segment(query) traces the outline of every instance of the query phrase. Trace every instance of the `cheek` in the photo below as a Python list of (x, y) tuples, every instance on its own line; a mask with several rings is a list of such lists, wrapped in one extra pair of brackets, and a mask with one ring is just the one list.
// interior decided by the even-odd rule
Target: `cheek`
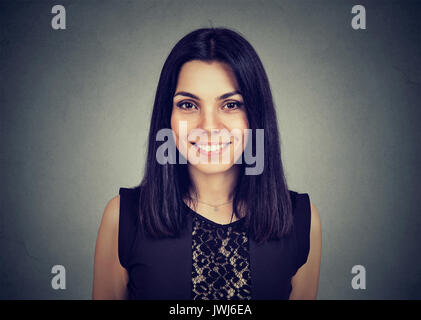
[(173, 136), (176, 143), (178, 146), (178, 133), (179, 129), (178, 126), (178, 122), (175, 121), (175, 117), (173, 116), (171, 116), (171, 118), (170, 123)]
[(247, 115), (245, 111), (243, 111), (239, 113), (235, 115), (236, 116), (230, 119), (231, 125), (232, 127), (236, 127), (242, 130), (245, 129), (247, 129), (249, 126), (248, 119)]
[(238, 132), (242, 133), (240, 134), (243, 139), (246, 139), (247, 130), (249, 127), (248, 121), (246, 117), (239, 117), (238, 119), (232, 120), (230, 124), (231, 130), (233, 129)]
[(186, 140), (187, 142), (188, 133), (190, 129), (191, 125), (190, 121), (188, 121), (184, 118), (175, 115), (171, 117), (171, 128), (173, 132), (177, 146), (181, 145), (180, 144), (180, 143), (184, 143), (184, 145)]

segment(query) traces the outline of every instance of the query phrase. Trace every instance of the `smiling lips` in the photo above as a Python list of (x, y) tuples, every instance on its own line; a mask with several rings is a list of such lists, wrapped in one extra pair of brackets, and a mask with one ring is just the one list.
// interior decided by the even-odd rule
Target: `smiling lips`
[(218, 153), (226, 147), (231, 144), (231, 142), (225, 143), (220, 144), (220, 143), (199, 144), (192, 142), (191, 142), (195, 148), (196, 147), (200, 152), (206, 154), (216, 154)]

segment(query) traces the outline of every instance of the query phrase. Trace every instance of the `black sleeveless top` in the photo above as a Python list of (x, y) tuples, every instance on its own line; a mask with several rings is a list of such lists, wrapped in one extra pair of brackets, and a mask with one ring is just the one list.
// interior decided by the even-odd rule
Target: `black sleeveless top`
[(206, 218), (197, 213), (184, 204), (187, 226), (179, 237), (175, 238), (152, 239), (141, 232), (138, 221), (139, 186), (132, 188), (120, 188), (120, 210), (118, 246), (119, 263), (128, 271), (129, 279), (127, 286), (129, 299), (140, 299), (144, 300), (155, 299), (175, 300), (208, 299), (213, 300), (288, 299), (291, 291), (291, 278), (307, 260), (310, 247), (310, 200), (308, 195), (289, 190), (292, 201), (294, 224), (293, 231), (290, 235), (280, 240), (271, 240), (259, 245), (249, 236), (243, 226), (244, 218), (226, 225), (221, 225)]

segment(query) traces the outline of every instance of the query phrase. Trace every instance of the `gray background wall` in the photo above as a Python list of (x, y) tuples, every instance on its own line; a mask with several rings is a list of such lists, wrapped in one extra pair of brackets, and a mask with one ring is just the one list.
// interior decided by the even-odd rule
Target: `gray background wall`
[[(421, 299), (420, 244), (420, 91), (421, 42), (420, 37), (420, 1), (74, 1), (0, 1), (1, 204), (0, 229), (0, 299), (91, 299), (94, 249), (98, 228), (106, 203), (118, 193), (119, 188), (137, 185), (142, 176), (152, 104), (161, 68), (172, 47), (182, 36), (199, 27), (224, 26), (241, 32), (258, 51), (268, 74), (278, 114), (284, 164), (290, 188), (308, 194), (322, 216), (323, 248), (318, 299)], [(364, 4), (367, 12), (367, 30), (351, 29), (351, 9), (354, 4)], [(65, 5), (67, 30), (51, 29), (51, 7), (56, 4)], [(367, 272), (366, 290), (353, 290), (351, 268), (358, 264), (364, 265)], [(66, 290), (53, 290), (51, 268), (58, 263), (66, 268)]]

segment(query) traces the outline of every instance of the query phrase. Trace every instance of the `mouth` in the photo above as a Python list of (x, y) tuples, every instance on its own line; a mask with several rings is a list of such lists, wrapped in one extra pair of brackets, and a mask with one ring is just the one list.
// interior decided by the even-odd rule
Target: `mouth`
[(190, 142), (193, 146), (195, 148), (202, 154), (210, 156), (211, 155), (218, 154), (220, 153), (228, 147), (232, 142), (217, 144), (198, 144), (194, 142)]

